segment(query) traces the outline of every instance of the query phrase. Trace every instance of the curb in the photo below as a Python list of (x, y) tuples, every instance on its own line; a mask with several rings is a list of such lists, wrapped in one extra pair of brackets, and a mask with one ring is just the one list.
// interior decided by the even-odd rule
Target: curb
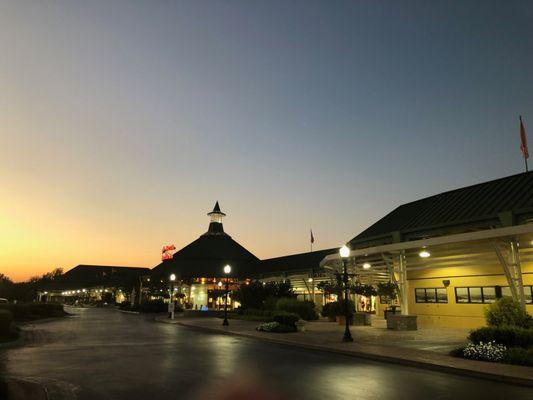
[[(511, 384), (520, 386), (533, 387), (533, 379), (502, 375), (450, 366), (415, 360), (375, 354), (354, 350), (345, 351), (325, 346), (315, 345), (268, 337), (259, 337), (252, 334), (225, 330), (188, 324), (183, 322), (176, 322), (171, 324), (208, 332), (242, 337), (284, 345), (317, 351), (337, 354), (347, 356), (367, 359), (375, 361), (384, 362), (413, 367), (428, 369), (439, 372), (443, 372), (462, 376), (466, 376)], [(168, 323), (164, 321), (155, 319), (157, 322)]]

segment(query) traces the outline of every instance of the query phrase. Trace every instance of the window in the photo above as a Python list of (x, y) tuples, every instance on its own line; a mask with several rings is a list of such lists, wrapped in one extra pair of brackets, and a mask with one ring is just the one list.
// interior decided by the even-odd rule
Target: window
[(511, 292), (510, 287), (506, 286), (508, 287), (501, 287), (501, 296), (504, 297), (512, 297), (512, 293)]
[(495, 287), (484, 287), (483, 290), (483, 302), (486, 303), (491, 303), (495, 302), (496, 298), (496, 291)]
[(470, 287), (469, 290), (470, 302), (473, 303), (483, 303), (482, 287)]
[(437, 288), (436, 290), (437, 298), (437, 302), (440, 303), (446, 303), (448, 302), (447, 297), (447, 289), (445, 288)]
[[(456, 299), (456, 303), (468, 303), (475, 304), (492, 303), (497, 299), (497, 294), (496, 287), (491, 286), (489, 287), (456, 287), (455, 290)], [(503, 286), (501, 292), (502, 296), (506, 296), (507, 292)], [(510, 296), (510, 290), (509, 293)]]
[[(533, 286), (524, 286), (525, 303), (529, 304), (533, 304)], [(506, 286), (502, 287), (501, 288), (501, 293), (502, 297), (512, 297), (510, 287)]]
[(417, 303), (447, 303), (447, 295), (446, 288), (415, 288), (415, 299)]
[(469, 303), (469, 295), (468, 288), (455, 288), (456, 298), (456, 303)]

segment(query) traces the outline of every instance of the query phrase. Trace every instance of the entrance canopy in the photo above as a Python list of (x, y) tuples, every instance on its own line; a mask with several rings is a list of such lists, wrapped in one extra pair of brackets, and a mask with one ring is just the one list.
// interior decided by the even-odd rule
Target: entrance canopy
[[(425, 239), (400, 242), (351, 250), (347, 260), (350, 273), (357, 275), (362, 282), (369, 283), (392, 280), (398, 283), (400, 290), (400, 300), (402, 304), (402, 313), (407, 314), (407, 274), (422, 270), (449, 268), (469, 269), (483, 267), (487, 272), (504, 273), (510, 288), (511, 293), (525, 308), (525, 299), (522, 278), (522, 265), (533, 272), (533, 223), (464, 233), (446, 235)], [(332, 254), (325, 257), (320, 264), (324, 269), (337, 269), (343, 264), (339, 254)]]

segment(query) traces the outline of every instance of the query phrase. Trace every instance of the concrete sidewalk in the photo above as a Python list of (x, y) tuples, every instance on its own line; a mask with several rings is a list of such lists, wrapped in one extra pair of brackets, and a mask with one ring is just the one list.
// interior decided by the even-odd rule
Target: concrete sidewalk
[(425, 331), (403, 332), (391, 331), (374, 327), (351, 327), (354, 343), (342, 343), (343, 326), (327, 322), (311, 322), (306, 325), (306, 332), (299, 332), (282, 334), (256, 331), (259, 322), (236, 320), (230, 320), (230, 325), (226, 327), (222, 326), (222, 320), (217, 318), (186, 318), (177, 316), (174, 320), (158, 316), (155, 321), (180, 325), (211, 332), (241, 336), (275, 343), (369, 359), (431, 369), (433, 370), (505, 382), (533, 387), (533, 368), (528, 367), (470, 360), (448, 356), (449, 349), (453, 348), (465, 343), (466, 331), (435, 329), (432, 335)]

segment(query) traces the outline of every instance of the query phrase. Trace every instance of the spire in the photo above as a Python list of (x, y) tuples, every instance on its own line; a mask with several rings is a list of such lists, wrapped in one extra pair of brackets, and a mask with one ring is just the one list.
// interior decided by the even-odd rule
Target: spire
[(223, 228), (222, 222), (222, 218), (227, 215), (221, 211), (218, 201), (217, 200), (212, 212), (206, 213), (210, 218), (210, 222), (208, 231), (205, 235), (225, 235)]
[(216, 213), (221, 214), (224, 216), (225, 216), (225, 214), (221, 212), (220, 207), (218, 201), (216, 201), (216, 203), (214, 207), (212, 212), (210, 213), (208, 213), (208, 215)]

